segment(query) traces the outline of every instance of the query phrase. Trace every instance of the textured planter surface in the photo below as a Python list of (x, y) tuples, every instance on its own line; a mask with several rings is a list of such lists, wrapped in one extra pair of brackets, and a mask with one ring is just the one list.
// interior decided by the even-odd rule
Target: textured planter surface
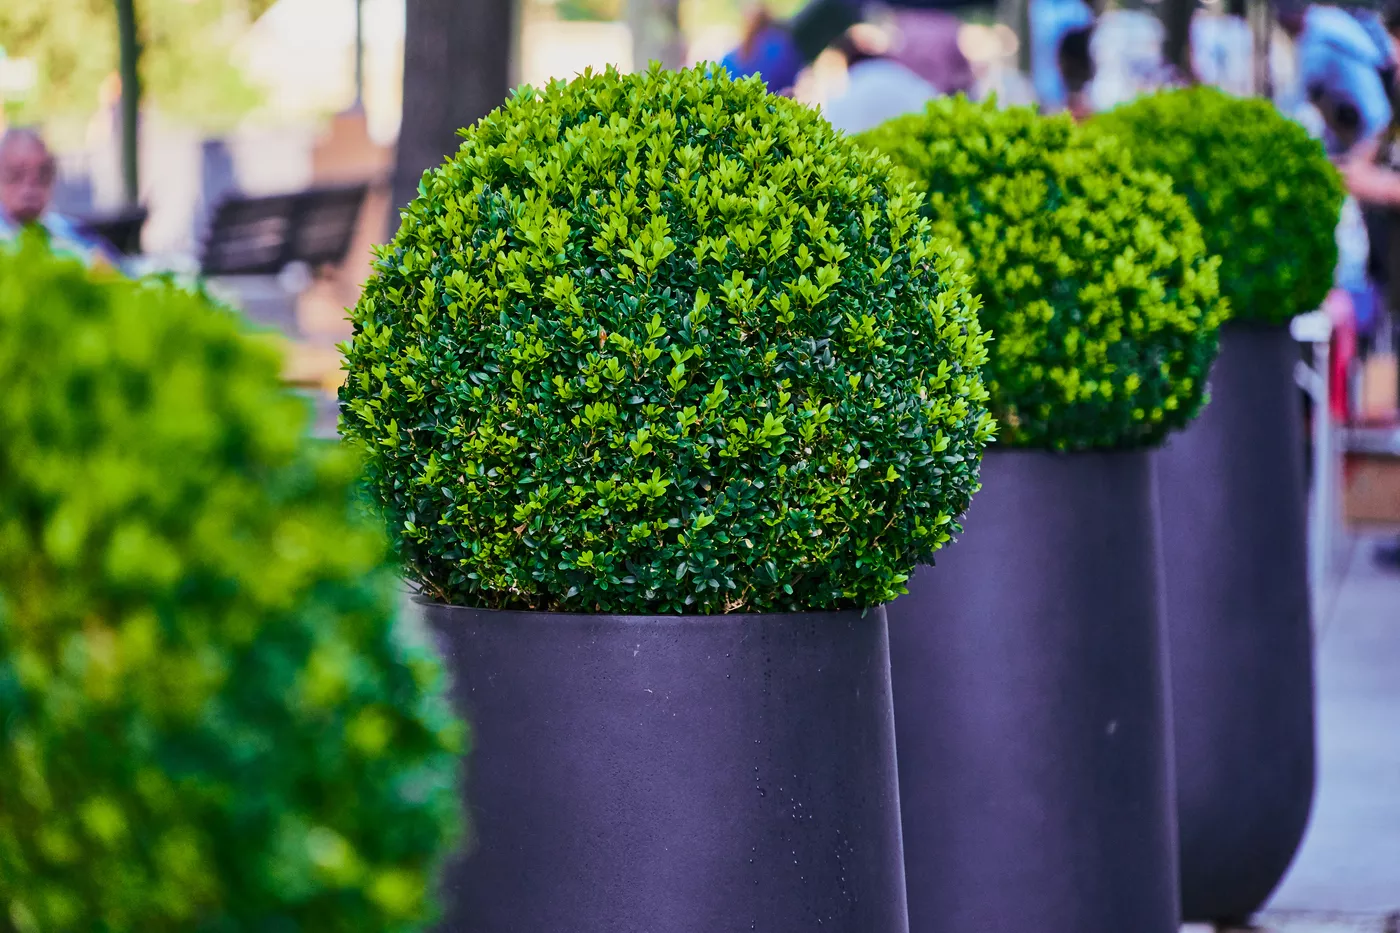
[(1309, 818), (1314, 784), (1313, 658), (1306, 557), (1306, 498), (1301, 407), (1291, 374), (1300, 355), (1286, 328), (1227, 325), (1211, 380), (1211, 401), (1198, 420), (1158, 453), (1157, 472), (1163, 531), (1163, 574), (1173, 693), (1183, 906), (1187, 920), (1242, 920), (1261, 908), (1292, 862)]
[(847, 933), (907, 932), (886, 626), (884, 612), (658, 618), (498, 612), (429, 605), (424, 608), (454, 677), (454, 696), (472, 724), (475, 745), (466, 786), (476, 845), (448, 874), (446, 931), (465, 933), (789, 933), (803, 929)]
[(1177, 933), (1178, 898), (1152, 496), (1150, 457), (1146, 452), (1069, 454), (993, 449), (983, 459), (983, 489), (973, 501), (962, 539), (917, 573), (908, 594), (889, 608), (911, 933)]

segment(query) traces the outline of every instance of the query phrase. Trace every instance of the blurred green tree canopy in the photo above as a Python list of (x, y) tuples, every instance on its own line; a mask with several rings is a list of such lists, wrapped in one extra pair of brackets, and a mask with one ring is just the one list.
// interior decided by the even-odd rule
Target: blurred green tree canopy
[[(614, 21), (623, 19), (629, 0), (524, 0), (529, 4), (562, 20), (583, 21)], [(704, 23), (738, 21), (747, 10), (757, 5), (751, 0), (682, 0), (682, 21), (689, 23)], [(804, 6), (807, 0), (767, 0), (762, 4), (773, 14), (780, 17), (791, 15)]]
[[(169, 114), (211, 129), (231, 122), (259, 103), (259, 91), (245, 80), (233, 60), (233, 48), (249, 24), (270, 6), (274, 0), (136, 0), (140, 41), (142, 45), (141, 74), (145, 99)], [(98, 107), (101, 83), (117, 71), (118, 57), (116, 14), (112, 0), (8, 0), (0, 4), (0, 46), (10, 58), (31, 58), (37, 63), (38, 82), (22, 99), (5, 101), (7, 117), (22, 122), (40, 122), (89, 114)]]
[(560, 19), (568, 20), (603, 21), (620, 19), (624, 5), (622, 0), (556, 0), (554, 6)]

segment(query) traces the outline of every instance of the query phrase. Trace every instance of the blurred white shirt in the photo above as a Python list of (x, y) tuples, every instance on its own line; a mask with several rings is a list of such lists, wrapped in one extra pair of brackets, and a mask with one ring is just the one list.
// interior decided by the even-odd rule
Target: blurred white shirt
[(922, 111), (928, 101), (939, 95), (936, 88), (904, 65), (885, 59), (866, 59), (851, 66), (848, 71), (848, 85), (844, 93), (824, 104), (824, 114), (834, 127), (849, 134), (861, 133), (897, 116)]

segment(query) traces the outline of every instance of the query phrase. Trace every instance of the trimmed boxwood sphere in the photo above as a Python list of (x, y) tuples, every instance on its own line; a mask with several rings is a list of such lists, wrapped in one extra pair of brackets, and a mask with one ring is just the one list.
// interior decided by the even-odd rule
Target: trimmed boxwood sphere
[(1094, 118), (1092, 126), (1117, 136), (1131, 147), (1136, 163), (1171, 177), (1176, 190), (1186, 196), (1201, 226), (1208, 251), (1221, 257), (1220, 286), (1235, 320), (1277, 324), (1319, 307), (1333, 283), (1338, 254), (1335, 232), (1345, 194), (1341, 180), (1319, 140), (1310, 137), (1302, 125), (1282, 115), (1269, 100), (1234, 98), (1210, 86), (1153, 93)]
[(980, 452), (993, 431), (979, 369), (986, 357), (967, 281), (954, 254), (931, 238), (912, 189), (890, 183), (888, 163), (839, 136), (811, 109), (767, 93), (759, 79), (655, 69), (644, 75), (601, 74), (523, 92), (468, 130), (458, 153), (426, 176), (392, 243), (381, 250), (354, 316), (341, 430), (368, 450), (370, 480), (401, 538), (408, 570), (439, 600), (479, 606), (630, 613), (712, 613), (864, 607), (897, 597), (913, 567), (948, 540), (974, 489)]
[(438, 661), (393, 621), (397, 590), (377, 523), (356, 517), (357, 462), (337, 446), (303, 442), (306, 406), (279, 388), (276, 354), (245, 337), (233, 315), (169, 284), (100, 281), (34, 242), (0, 254), (0, 556), (0, 928), (16, 933), (209, 931), (417, 931), (431, 918), (434, 872), (460, 830), (456, 780), (464, 736), (443, 693)]
[(901, 116), (861, 136), (863, 142), (887, 154), (928, 193), (927, 210), (937, 230), (965, 250), (983, 302), (982, 323), (994, 336), (987, 376), (1002, 443), (1067, 450), (1147, 446), (1188, 422), (1199, 409), (1223, 311), (1217, 293), (1216, 260), (1207, 256), (1197, 224), (1166, 178), (1134, 168), (1125, 148), (1116, 141), (1086, 134), (1067, 116), (1043, 117), (1030, 108), (1005, 109), (959, 97), (934, 100), (923, 113)]

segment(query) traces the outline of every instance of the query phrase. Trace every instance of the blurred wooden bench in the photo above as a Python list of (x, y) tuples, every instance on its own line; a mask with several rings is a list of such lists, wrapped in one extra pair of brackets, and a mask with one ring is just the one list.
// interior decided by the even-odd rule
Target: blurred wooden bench
[(200, 257), (201, 274), (207, 277), (276, 275), (297, 261), (313, 268), (341, 263), (346, 257), (369, 186), (363, 183), (314, 188), (297, 193), (247, 198), (237, 197), (226, 199), (216, 207)]
[[(296, 193), (248, 198), (236, 197), (223, 200), (214, 212), (199, 260), (203, 277), (276, 276), (298, 263), (314, 272), (343, 264), (353, 241), (369, 187), (367, 183), (315, 187)], [(339, 352), (332, 347), (287, 340), (285, 380), (292, 385), (334, 394), (343, 380)]]

